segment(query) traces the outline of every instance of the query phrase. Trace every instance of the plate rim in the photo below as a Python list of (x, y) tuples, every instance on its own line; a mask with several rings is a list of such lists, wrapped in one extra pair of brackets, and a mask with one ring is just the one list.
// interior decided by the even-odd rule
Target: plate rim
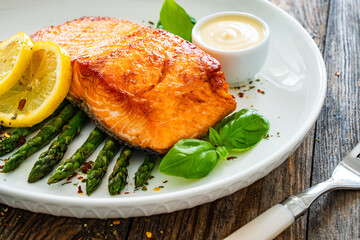
[[(131, 205), (134, 208), (140, 208), (145, 205), (158, 204), (160, 201), (164, 205), (172, 201), (182, 201), (199, 196), (203, 196), (205, 192), (211, 192), (217, 189), (225, 189), (224, 186), (234, 184), (241, 181), (241, 179), (255, 174), (259, 168), (270, 166), (272, 164), (278, 165), (282, 164), (289, 155), (295, 151), (297, 147), (315, 123), (320, 113), (325, 100), (327, 84), (327, 74), (323, 57), (318, 47), (307, 31), (303, 28), (299, 22), (281, 8), (272, 3), (265, 0), (257, 0), (281, 14), (294, 24), (304, 37), (303, 39), (312, 49), (316, 56), (316, 61), (319, 66), (320, 80), (319, 88), (317, 92), (319, 101), (315, 104), (304, 125), (302, 131), (298, 131), (280, 150), (276, 151), (263, 161), (259, 162), (240, 172), (229, 176), (216, 182), (212, 182), (190, 188), (191, 189), (183, 189), (176, 192), (155, 194), (157, 195), (127, 197), (123, 198), (113, 197), (110, 196), (93, 198), (89, 197), (84, 198), (69, 196), (60, 196), (37, 192), (35, 196), (32, 191), (25, 189), (14, 189), (9, 186), (0, 184), (0, 193), (10, 198), (13, 197), (17, 200), (31, 200), (43, 205), (52, 204), (57, 204), (63, 208), (67, 207), (69, 208), (82, 206), (85, 209), (91, 209), (105, 205), (110, 209), (115, 207), (118, 208)], [(200, 202), (187, 206), (173, 209), (154, 212), (144, 215), (149, 215), (170, 212), (199, 205)], [(210, 202), (242, 188), (229, 190), (224, 194), (220, 194), (214, 198), (210, 198)], [(63, 214), (58, 214), (50, 213), (56, 215), (78, 217), (77, 213)], [(18, 204), (14, 207), (24, 208), (28, 210), (35, 211), (27, 206), (22, 207)], [(41, 211), (34, 210), (37, 212), (49, 213), (48, 211)], [(249, 185), (260, 178), (258, 178), (248, 184)], [(126, 217), (137, 216), (131, 215), (121, 217)], [(275, 170), (274, 166), (269, 172)], [(99, 217), (96, 213), (93, 217)], [(88, 206), (83, 206), (85, 204)]]

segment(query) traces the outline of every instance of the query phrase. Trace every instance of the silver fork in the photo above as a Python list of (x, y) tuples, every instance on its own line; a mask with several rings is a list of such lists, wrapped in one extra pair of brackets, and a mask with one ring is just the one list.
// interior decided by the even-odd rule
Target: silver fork
[(302, 215), (319, 196), (331, 190), (346, 189), (360, 189), (360, 158), (358, 157), (360, 153), (360, 142), (337, 166), (333, 172), (331, 178), (308, 189), (294, 196), (291, 196), (287, 198), (281, 203), (274, 206), (244, 226), (225, 238), (225, 240), (231, 240), (254, 239), (258, 240), (265, 239), (273, 239), (295, 221), (295, 219)]

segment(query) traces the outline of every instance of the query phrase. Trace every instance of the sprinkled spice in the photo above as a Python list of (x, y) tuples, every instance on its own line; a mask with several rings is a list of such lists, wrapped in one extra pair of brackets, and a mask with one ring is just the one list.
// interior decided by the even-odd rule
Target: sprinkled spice
[(130, 192), (126, 192), (123, 194), (130, 194)]
[(83, 190), (82, 192), (81, 186), (78, 186), (78, 194), (83, 195)]
[(239, 92), (238, 95), (240, 98), (243, 98), (244, 94), (243, 92)]
[(66, 182), (61, 184), (62, 186), (68, 184), (72, 183), (70, 182)]
[(82, 180), (85, 179), (81, 176), (77, 178), (80, 180)]
[(18, 106), (18, 110), (22, 111), (26, 103), (26, 99), (21, 99), (19, 102)]
[(155, 191), (160, 191), (160, 188), (159, 187), (155, 187), (154, 190)]
[(11, 120), (16, 120), (18, 114), (16, 112), (11, 118)]
[(20, 136), (19, 140), (17, 142), (17, 146), (19, 147), (26, 143), (26, 138), (24, 136)]
[(4, 167), (4, 165), (2, 165), (1, 164), (0, 169), (3, 169)]
[(169, 180), (165, 180), (164, 182), (163, 180), (163, 183), (167, 183), (168, 181)]
[(269, 134), (266, 134), (264, 137), (265, 140), (269, 140)]
[(146, 232), (146, 236), (149, 238), (153, 237), (152, 236), (152, 233), (150, 232)]
[(254, 80), (257, 82), (258, 82), (261, 80), (259, 79)]
[(85, 164), (84, 162), (84, 166), (80, 169), (82, 169), (82, 173), (86, 173), (85, 174), (91, 169), (92, 164), (90, 162), (86, 162)]
[(259, 89), (257, 89), (257, 92), (263, 94), (265, 94), (265, 92)]
[(228, 159), (226, 160), (232, 160), (237, 158), (235, 156), (231, 156), (226, 158)]
[(66, 179), (68, 181), (69, 181), (75, 177), (78, 173), (77, 172), (73, 172), (71, 176)]
[(145, 185), (143, 188), (142, 186), (142, 191), (147, 191), (147, 187)]
[(113, 225), (119, 225), (120, 224), (120, 220), (114, 220), (113, 223)]

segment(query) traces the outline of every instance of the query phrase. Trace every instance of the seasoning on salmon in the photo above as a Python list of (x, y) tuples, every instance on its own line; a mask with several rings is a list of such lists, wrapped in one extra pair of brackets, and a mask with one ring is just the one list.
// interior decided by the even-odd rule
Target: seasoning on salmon
[(183, 138), (200, 138), (207, 134), (209, 128), (215, 125), (236, 108), (236, 103), (233, 96), (229, 94), (229, 86), (220, 70), (221, 66), (217, 61), (194, 45), (164, 30), (151, 28), (121, 19), (97, 17), (83, 17), (58, 26), (45, 28), (34, 33), (32, 37), (36, 41), (46, 40), (55, 42), (68, 51), (72, 59), (73, 75), (72, 83), (68, 97), (85, 111), (102, 130), (134, 147), (155, 151), (162, 154), (167, 152), (176, 142)]

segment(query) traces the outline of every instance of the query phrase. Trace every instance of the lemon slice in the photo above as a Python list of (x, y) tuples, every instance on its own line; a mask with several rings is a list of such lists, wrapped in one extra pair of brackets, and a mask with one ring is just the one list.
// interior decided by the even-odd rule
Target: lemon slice
[(9, 39), (4, 42), (0, 43), (0, 96), (14, 86), (18, 80), (25, 71), (32, 54), (31, 49), (33, 45), (32, 39), (26, 34), (21, 32), (15, 35)]
[(71, 80), (71, 61), (69, 56), (64, 50), (54, 43), (46, 41), (34, 43), (31, 60), (24, 73), (13, 87), (5, 93), (0, 96), (0, 124), (9, 127), (25, 127), (32, 126), (42, 121), (50, 115), (60, 104), (64, 99), (69, 91)]

